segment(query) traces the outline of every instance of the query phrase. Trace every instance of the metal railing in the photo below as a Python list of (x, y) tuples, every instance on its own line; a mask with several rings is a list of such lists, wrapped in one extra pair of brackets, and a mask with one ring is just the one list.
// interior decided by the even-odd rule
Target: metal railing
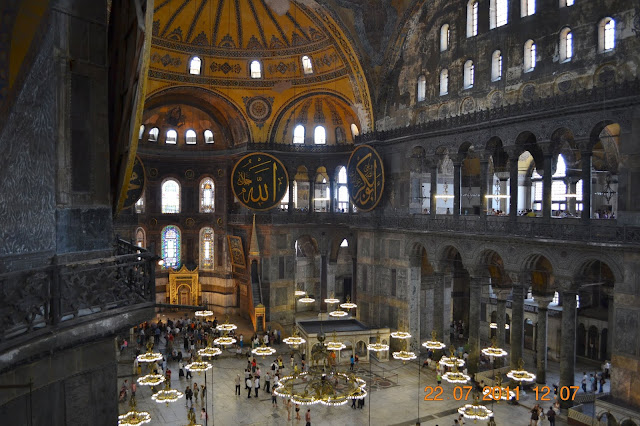
[(57, 257), (53, 258), (51, 264), (37, 268), (0, 274), (0, 291), (3, 301), (0, 307), (0, 350), (9, 340), (25, 336), (49, 332), (61, 323), (122, 307), (155, 301), (155, 270), (154, 255), (123, 240), (118, 240), (115, 245), (114, 256), (67, 263), (58, 263)]
[[(274, 212), (272, 213), (256, 213), (256, 225), (313, 225), (353, 227), (358, 229), (403, 230), (440, 233), (458, 233), (466, 235), (504, 235), (532, 239), (544, 239), (640, 245), (640, 227), (618, 225), (616, 220), (595, 220), (585, 223), (579, 219), (555, 219), (545, 220), (541, 218), (518, 217), (514, 222), (507, 216), (503, 217), (491, 216), (484, 218), (477, 216), (464, 216), (438, 215), (434, 218), (428, 215), (387, 215), (314, 212)], [(229, 223), (236, 225), (250, 225), (253, 217), (253, 213), (229, 214)]]

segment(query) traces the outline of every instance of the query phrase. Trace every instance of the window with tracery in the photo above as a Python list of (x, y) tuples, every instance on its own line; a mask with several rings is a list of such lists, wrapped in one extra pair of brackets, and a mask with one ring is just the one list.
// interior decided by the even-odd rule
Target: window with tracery
[(210, 130), (205, 130), (204, 133), (205, 144), (213, 144), (214, 142), (214, 136), (212, 131)]
[(313, 69), (312, 65), (311, 58), (307, 56), (303, 56), (302, 59), (302, 64), (303, 72), (306, 76), (306, 74), (311, 74), (313, 73)]
[(260, 79), (262, 75), (261, 74), (261, 65), (259, 61), (255, 60), (250, 63), (250, 74), (251, 78), (256, 79)]
[(173, 179), (168, 179), (162, 184), (161, 191), (161, 197), (162, 213), (173, 214), (180, 212), (180, 186), (177, 180)]
[(192, 144), (190, 145), (196, 144), (197, 140), (196, 133), (195, 131), (190, 129), (189, 131), (188, 129), (185, 135), (185, 143), (188, 144)]
[(322, 126), (316, 126), (315, 130), (314, 131), (314, 143), (318, 145), (322, 145), (326, 144), (326, 131), (324, 127)]
[(181, 250), (180, 249), (181, 239), (180, 230), (175, 226), (171, 225), (164, 228), (161, 233), (161, 241), (162, 247), (161, 252), (164, 263), (163, 267), (177, 269), (180, 263)]
[(338, 174), (337, 183), (337, 212), (348, 213), (349, 207), (349, 196), (347, 186), (347, 174), (346, 169), (343, 165), (339, 170)]
[(211, 178), (206, 178), (201, 181), (200, 188), (200, 213), (210, 213), (215, 211), (215, 184)]
[(200, 58), (196, 56), (190, 60), (189, 71), (189, 73), (193, 75), (197, 75), (201, 74), (201, 68), (202, 62)]
[(296, 144), (304, 144), (305, 133), (305, 129), (303, 125), (299, 124), (294, 128), (293, 139), (293, 143)]
[(214, 232), (212, 228), (206, 227), (201, 230), (200, 235), (200, 267), (203, 269), (214, 269)]

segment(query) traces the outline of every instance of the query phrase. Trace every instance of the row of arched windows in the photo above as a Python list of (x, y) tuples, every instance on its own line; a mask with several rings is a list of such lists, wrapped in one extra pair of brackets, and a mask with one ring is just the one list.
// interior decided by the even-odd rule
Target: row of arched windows
[[(615, 21), (608, 16), (599, 23), (599, 42), (598, 49), (601, 53), (613, 50), (615, 46)], [(559, 48), (560, 62), (570, 62), (574, 55), (573, 34), (569, 27), (565, 27), (559, 33)], [(527, 40), (523, 47), (523, 69), (525, 73), (531, 72), (535, 69), (537, 61), (537, 50), (536, 43), (532, 40)], [(491, 64), (491, 81), (493, 82), (501, 80), (503, 71), (503, 58), (501, 50), (497, 50), (492, 53)], [(463, 89), (469, 89), (474, 86), (475, 78), (475, 67), (472, 60), (466, 60), (463, 69)], [(448, 94), (449, 70), (445, 68), (440, 72), (439, 87), (439, 95), (443, 96)], [(422, 75), (418, 78), (417, 87), (417, 98), (418, 102), (426, 100), (426, 77)], [(441, 28), (441, 39), (440, 46), (442, 52), (449, 48), (449, 41), (450, 29), (448, 24), (444, 24)]]
[[(201, 75), (203, 63), (201, 57), (195, 56), (190, 59), (188, 72), (192, 75)], [(249, 64), (249, 71), (250, 77), (254, 79), (258, 79), (262, 78), (262, 65), (260, 61), (256, 60), (252, 60)], [(311, 58), (305, 55), (301, 57), (301, 67), (304, 75), (313, 74), (313, 66)]]
[[(185, 132), (185, 144), (190, 145), (196, 145), (198, 140), (197, 133), (192, 129), (190, 129)], [(178, 141), (178, 135), (177, 131), (173, 129), (166, 130), (165, 139), (165, 143), (175, 145)], [(159, 128), (153, 127), (149, 131), (148, 142), (158, 142), (160, 133)], [(214, 136), (211, 130), (208, 129), (203, 132), (203, 139), (205, 144), (214, 144)], [(145, 126), (141, 125), (139, 133), (139, 139), (142, 139), (145, 130)]]
[[(181, 212), (181, 188), (180, 184), (176, 179), (168, 178), (161, 184), (161, 212), (164, 214), (176, 214)], [(204, 213), (211, 213), (215, 211), (215, 184), (212, 179), (207, 177), (200, 182), (199, 197), (199, 212)], [(143, 195), (134, 206), (137, 213), (144, 213), (145, 204)]]
[[(162, 267), (167, 268), (179, 269), (181, 262), (181, 244), (182, 240), (181, 235), (181, 231), (176, 225), (170, 225), (163, 228), (161, 232), (161, 249)], [(214, 269), (214, 257), (215, 237), (213, 229), (209, 227), (205, 227), (200, 230), (199, 245), (200, 249), (199, 257), (200, 269)], [(140, 247), (146, 247), (146, 235), (143, 228), (137, 228), (136, 233), (136, 245)]]
[[(313, 142), (317, 145), (325, 145), (327, 142), (327, 134), (324, 126), (319, 125), (314, 128)], [(293, 144), (304, 144), (305, 142), (306, 130), (304, 125), (299, 124), (295, 126), (293, 134)], [(344, 129), (341, 127), (336, 127), (335, 134), (336, 143), (342, 143), (346, 142), (346, 137)], [(359, 131), (357, 125), (352, 123), (350, 127), (353, 139), (359, 134)]]

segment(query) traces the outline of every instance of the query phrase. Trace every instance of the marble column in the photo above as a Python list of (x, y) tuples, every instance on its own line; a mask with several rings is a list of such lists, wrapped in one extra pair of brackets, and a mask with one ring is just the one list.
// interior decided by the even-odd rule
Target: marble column
[(552, 299), (551, 297), (541, 296), (535, 296), (538, 304), (537, 323), (537, 338), (536, 342), (537, 364), (536, 382), (542, 384), (546, 384), (547, 354), (547, 335), (548, 313), (548, 306)]
[(524, 287), (518, 283), (514, 283), (512, 290), (512, 295), (510, 335), (510, 357), (511, 367), (514, 368), (518, 366), (519, 360), (523, 357), (524, 317)]
[(510, 208), (509, 213), (510, 220), (515, 221), (517, 217), (518, 211), (518, 157), (514, 157), (509, 159), (510, 196), (509, 203)]
[(312, 215), (314, 213), (315, 205), (315, 181), (310, 179), (309, 184), (309, 211)]
[(551, 192), (552, 186), (552, 163), (553, 157), (549, 154), (545, 154), (543, 168), (544, 166), (543, 185), (543, 193), (542, 208), (543, 218), (549, 219), (551, 216), (551, 204), (552, 196)]
[(608, 309), (607, 340), (607, 346), (606, 353), (604, 356), (606, 360), (611, 360), (612, 352), (613, 341), (613, 337), (615, 329), (615, 311), (614, 300), (613, 287), (607, 290)]
[[(327, 292), (326, 290), (327, 295), (336, 295), (336, 279), (337, 263), (329, 261), (327, 265)], [(333, 307), (336, 308), (335, 304)]]
[(582, 198), (583, 208), (581, 218), (584, 222), (589, 223), (591, 218), (591, 198), (592, 194), (591, 183), (592, 151), (584, 152), (586, 151), (581, 151), (581, 164), (582, 170), (581, 174), (582, 182)]
[(357, 304), (356, 299), (357, 301), (357, 257), (353, 256), (352, 259), (352, 282), (351, 293), (350, 297), (352, 302)]
[(478, 370), (480, 343), (480, 331), (482, 292), (483, 285), (487, 280), (487, 278), (481, 277), (471, 277), (470, 284), (469, 324), (469, 340), (468, 338), (469, 349), (468, 368), (470, 373), (476, 373)]
[(410, 339), (410, 346), (415, 349), (415, 348), (419, 347), (420, 335), (420, 310), (421, 268), (419, 267), (410, 267), (408, 271), (409, 280), (407, 293), (408, 319), (408, 330), (412, 337)]
[(480, 188), (480, 217), (485, 219), (487, 215), (487, 206), (489, 205), (486, 196), (488, 192), (488, 161), (481, 158), (480, 163), (481, 167)]
[(329, 189), (328, 193), (329, 197), (329, 212), (333, 213), (335, 210), (335, 180), (333, 176), (330, 176), (329, 179), (328, 186), (329, 184)]
[(497, 344), (500, 347), (504, 348), (505, 342), (505, 334), (506, 312), (506, 303), (509, 292), (504, 290), (497, 291), (497, 316), (496, 320), (497, 328), (496, 332)]
[(289, 194), (288, 209), (288, 213), (293, 213), (294, 207), (294, 181), (291, 177), (295, 175), (289, 174), (290, 178), (289, 183)]
[(328, 277), (327, 271), (328, 267), (327, 266), (328, 261), (327, 259), (327, 255), (323, 254), (321, 257), (320, 285), (320, 311), (326, 311), (327, 307), (326, 303), (324, 301), (327, 297), (327, 275)]
[(458, 162), (454, 162), (454, 177), (453, 181), (454, 189), (453, 215), (454, 216), (459, 216), (461, 209), (461, 163)]
[[(433, 330), (436, 331), (438, 339), (443, 339), (445, 331), (444, 316), (444, 274), (440, 273), (435, 273), (433, 276)], [(447, 328), (450, 324), (446, 324)], [(428, 333), (432, 333), (430, 329)], [(448, 336), (448, 329), (446, 333)]]
[(451, 307), (452, 296), (453, 278), (451, 274), (444, 274), (443, 279), (443, 292), (444, 290), (443, 298), (443, 335), (442, 340), (448, 347), (451, 343), (450, 334), (450, 324), (452, 320)]
[(435, 166), (431, 168), (430, 181), (430, 218), (436, 218), (437, 202), (437, 197), (436, 199), (437, 191), (437, 182), (438, 168), (439, 167)]
[[(560, 379), (559, 386), (574, 386), (575, 373), (576, 343), (577, 303), (576, 299), (577, 291), (573, 290), (569, 290), (562, 293), (563, 303), (562, 308), (561, 331)], [(570, 399), (566, 401), (561, 401), (561, 408), (567, 408), (573, 405)]]

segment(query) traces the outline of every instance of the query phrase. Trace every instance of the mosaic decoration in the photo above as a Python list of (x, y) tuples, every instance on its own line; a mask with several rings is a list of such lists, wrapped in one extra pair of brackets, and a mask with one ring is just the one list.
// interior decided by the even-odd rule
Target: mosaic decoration
[(162, 246), (161, 251), (164, 262), (164, 267), (176, 269), (179, 265), (180, 261), (180, 253), (181, 241), (180, 230), (176, 227), (171, 225), (164, 228), (161, 234)]
[(350, 156), (347, 168), (348, 181), (347, 185), (351, 202), (356, 206), (358, 210), (364, 212), (369, 211), (376, 207), (382, 196), (384, 188), (384, 170), (382, 161), (378, 153), (371, 147), (367, 145), (361, 145), (356, 148)]
[(173, 66), (181, 66), (182, 62), (181, 58), (177, 57), (173, 57), (168, 54), (162, 56), (157, 53), (153, 53), (150, 58), (152, 63), (159, 63), (166, 67), (170, 65)]
[(247, 97), (243, 97), (243, 101), (246, 107), (246, 111), (248, 115), (256, 124), (258, 128), (262, 128), (262, 127), (271, 114), (272, 110), (273, 97), (267, 97), (257, 96), (252, 98)]
[(231, 72), (238, 74), (241, 72), (241, 66), (238, 64), (230, 65), (227, 61), (222, 64), (216, 62), (212, 62), (210, 66), (210, 71), (215, 72), (222, 71), (225, 75)]
[(294, 62), (285, 63), (281, 61), (276, 65), (270, 63), (267, 67), (267, 71), (271, 74), (279, 73), (283, 75), (288, 72), (293, 73), (297, 72), (297, 64)]
[(243, 247), (242, 240), (239, 236), (233, 236), (227, 235), (230, 257), (232, 266), (234, 266), (242, 268), (246, 268), (246, 264), (245, 259)]
[(289, 182), (287, 171), (281, 161), (267, 153), (257, 152), (242, 157), (234, 166), (231, 177), (231, 186), (235, 197), (247, 208), (260, 211), (268, 210), (279, 205), (288, 188)]
[(134, 162), (131, 177), (128, 184), (127, 193), (123, 208), (128, 208), (132, 206), (141, 198), (144, 193), (145, 183), (146, 180), (144, 167), (142, 162), (138, 156), (136, 156)]

